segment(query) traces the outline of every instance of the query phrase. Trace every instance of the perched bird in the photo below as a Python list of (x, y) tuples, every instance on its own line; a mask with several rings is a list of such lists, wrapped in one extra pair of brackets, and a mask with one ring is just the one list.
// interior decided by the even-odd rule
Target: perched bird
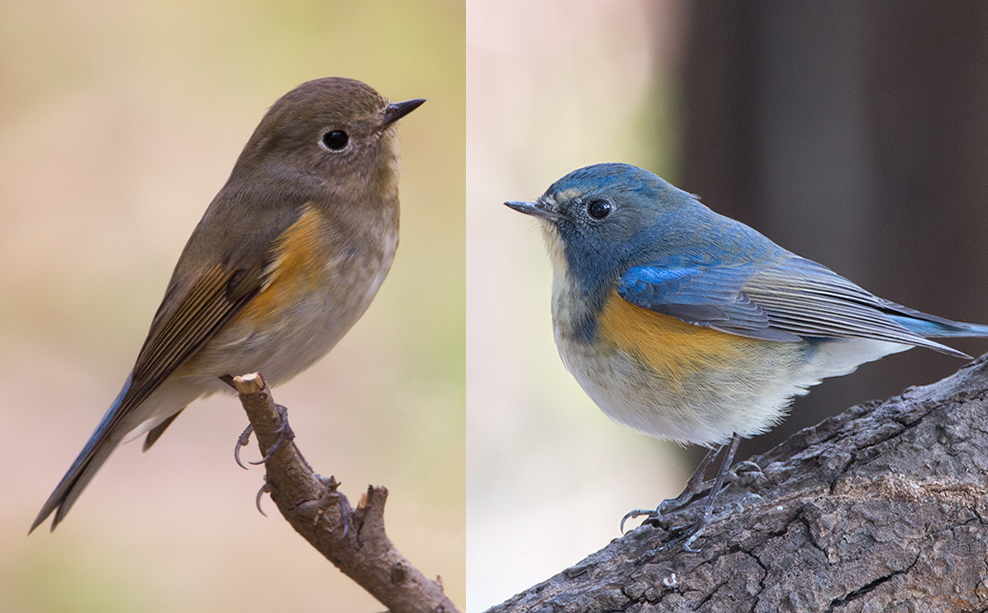
[(324, 356), (364, 313), (390, 269), (398, 242), (400, 165), (396, 122), (425, 102), (420, 99), (391, 103), (361, 81), (339, 78), (325, 78), (304, 83), (278, 100), (266, 113), (234, 165), (230, 178), (213, 200), (183, 250), (134, 367), (115, 401), (34, 521), (32, 531), (54, 512), (51, 530), (61, 521), (118, 443), (147, 434), (143, 449), (147, 450), (189, 403), (200, 397), (231, 389), (220, 379), (258, 371), (273, 385), (290, 379)]
[(917, 345), (962, 358), (970, 357), (931, 339), (988, 336), (988, 326), (956, 322), (925, 314), (877, 297), (820, 264), (791, 253), (748, 226), (711, 211), (694, 197), (642, 168), (612, 162), (575, 170), (552, 185), (536, 202), (506, 202), (506, 206), (539, 219), (553, 266), (552, 312), (556, 343), (564, 364), (596, 404), (612, 419), (655, 437), (716, 448), (691, 478), (685, 493), (649, 512), (634, 511), (628, 516), (660, 517), (664, 511), (682, 505), (700, 490), (705, 471), (720, 445), (730, 444), (698, 527), (705, 523), (741, 438), (764, 432), (781, 420), (794, 396), (801, 395), (824, 378), (849, 374), (859, 365)]

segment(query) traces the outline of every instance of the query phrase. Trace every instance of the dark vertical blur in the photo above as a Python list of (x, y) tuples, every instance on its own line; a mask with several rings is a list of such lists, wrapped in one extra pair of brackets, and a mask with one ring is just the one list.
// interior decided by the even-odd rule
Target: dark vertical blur
[[(684, 124), (680, 187), (699, 195), (708, 206), (757, 228), (782, 246), (826, 265), (878, 295), (924, 311), (959, 320), (988, 322), (988, 2), (931, 3), (922, 1), (765, 3), (706, 0), (689, 4), (681, 74)], [(930, 383), (952, 373), (965, 362), (918, 348), (865, 366), (850, 376), (828, 380), (795, 403), (792, 416), (774, 432), (746, 444), (738, 457), (760, 452), (795, 431), (862, 401), (890, 397), (911, 385)], [(988, 341), (968, 340), (949, 343), (974, 356), (988, 351)]]

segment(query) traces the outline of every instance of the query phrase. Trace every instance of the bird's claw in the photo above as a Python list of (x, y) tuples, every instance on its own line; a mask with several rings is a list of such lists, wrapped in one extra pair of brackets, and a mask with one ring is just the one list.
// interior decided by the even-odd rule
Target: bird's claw
[(647, 521), (653, 519), (658, 519), (660, 515), (659, 509), (633, 509), (624, 515), (620, 523), (620, 534), (625, 534), (624, 526), (627, 520), (631, 519), (635, 519), (639, 517), (645, 516), (649, 517)]
[(261, 501), (264, 493), (269, 493), (272, 491), (271, 487), (269, 483), (265, 482), (265, 484), (258, 490), (255, 501), (256, 507), (262, 516), (267, 517), (266, 513), (265, 513), (261, 507)]
[(339, 506), (340, 514), (339, 522), (343, 524), (343, 531), (337, 542), (344, 540), (347, 536), (349, 531), (351, 514), (351, 509), (347, 498), (338, 492), (338, 488), (341, 484), (332, 476), (327, 478), (319, 476), (319, 478), (325, 487), (322, 495), (317, 502), (317, 510), (313, 522), (314, 526), (322, 519), (331, 506), (335, 504)]
[(760, 483), (767, 479), (766, 475), (757, 463), (746, 460), (738, 463), (733, 466), (729, 472), (729, 481), (735, 484), (739, 487), (747, 489)]
[[(276, 441), (267, 451), (264, 457), (257, 461), (248, 461), (247, 463), (251, 465), (260, 465), (265, 463), (272, 458), (274, 454), (286, 444), (293, 441), (295, 436), (288, 423), (287, 416), (287, 409), (280, 405), (276, 405), (281, 417), (281, 424), (275, 432), (279, 433), (279, 437)], [(246, 470), (249, 468), (240, 460), (240, 449), (248, 445), (250, 437), (253, 431), (253, 426), (249, 424), (238, 438), (235, 448), (234, 454), (236, 462), (241, 468)]]
[(238, 438), (235, 448), (234, 454), (236, 463), (245, 470), (248, 470), (248, 467), (244, 465), (240, 458), (239, 453), (241, 448), (247, 446), (249, 443), (250, 436), (253, 431), (253, 426), (249, 423), (248, 425)]
[(259, 465), (264, 464), (273, 457), (276, 452), (281, 449), (284, 445), (293, 441), (295, 436), (289, 425), (287, 418), (287, 409), (281, 405), (276, 405), (279, 412), (281, 422), (278, 428), (275, 432), (279, 434), (279, 436), (275, 443), (269, 448), (263, 458), (257, 461), (247, 462), (252, 465)]

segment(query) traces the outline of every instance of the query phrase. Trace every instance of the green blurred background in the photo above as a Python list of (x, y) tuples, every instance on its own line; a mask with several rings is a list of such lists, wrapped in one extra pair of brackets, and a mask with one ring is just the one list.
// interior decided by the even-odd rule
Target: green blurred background
[(277, 401), (289, 408), (298, 444), (316, 471), (335, 475), (354, 504), (368, 483), (388, 485), (387, 531), (399, 549), (428, 576), (440, 575), (451, 598), (465, 602), (464, 381), (465, 6), (457, 0), (377, 1), (179, 1), (157, 2), (44, 0), (32, 3), (0, 1), (0, 262), (0, 363), (5, 393), (0, 408), (0, 462), (5, 467), (0, 512), (0, 612), (146, 611), (380, 610), (380, 606), (297, 537), (266, 498), (267, 519), (254, 510), (254, 494), (263, 482), (263, 468), (243, 471), (233, 463), (232, 446), (247, 420), (234, 398), (215, 398), (195, 403), (147, 455), (138, 444), (124, 445), (112, 457), (53, 536), (44, 527), (27, 539), (28, 526), (117, 393), (136, 355), (179, 252), (268, 105), (304, 80), (333, 75), (362, 79), (392, 100), (425, 97), (429, 102), (402, 122), (402, 235), (395, 266), (370, 310), (326, 360), (275, 391)]

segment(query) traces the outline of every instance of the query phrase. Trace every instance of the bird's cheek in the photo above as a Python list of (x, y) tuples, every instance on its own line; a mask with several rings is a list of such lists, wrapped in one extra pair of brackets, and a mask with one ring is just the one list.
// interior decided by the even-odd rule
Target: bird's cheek
[(565, 254), (565, 247), (561, 236), (556, 226), (552, 223), (546, 220), (539, 220), (541, 225), (546, 246), (554, 272), (556, 276), (565, 276), (568, 266)]

